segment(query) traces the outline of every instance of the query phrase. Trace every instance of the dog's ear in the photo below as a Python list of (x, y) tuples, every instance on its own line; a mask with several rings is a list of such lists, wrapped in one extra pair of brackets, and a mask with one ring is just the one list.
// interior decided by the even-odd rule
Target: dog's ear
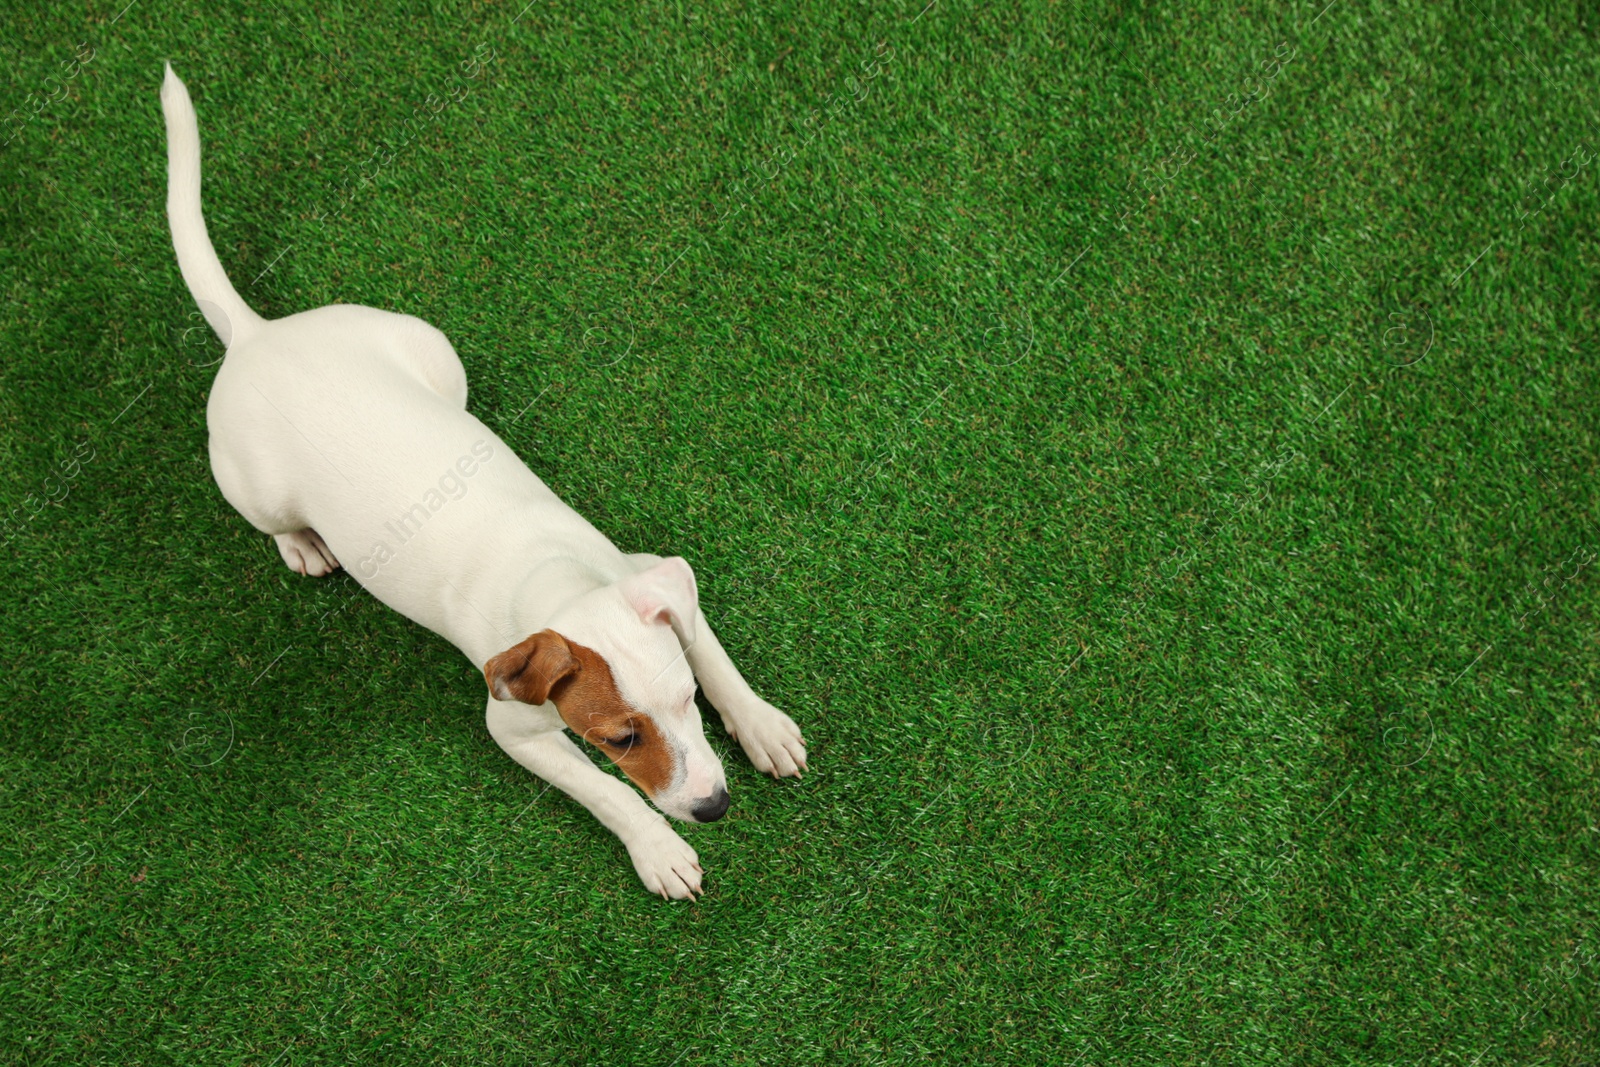
[(555, 684), (562, 679), (577, 672), (580, 668), (565, 639), (553, 630), (547, 629), (530, 636), (520, 643), (490, 659), (483, 670), (492, 696), (501, 701), (516, 701), (536, 706), (546, 703)]
[(669, 622), (685, 646), (692, 644), (695, 638), (695, 621), (698, 611), (698, 597), (695, 577), (688, 563), (682, 557), (669, 557), (647, 569), (618, 582), (618, 587), (642, 620), (647, 623)]

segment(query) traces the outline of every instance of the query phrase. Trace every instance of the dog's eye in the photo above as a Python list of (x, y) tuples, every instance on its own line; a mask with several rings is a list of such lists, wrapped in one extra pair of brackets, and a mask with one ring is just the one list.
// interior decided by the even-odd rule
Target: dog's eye
[(639, 735), (636, 733), (631, 733), (621, 738), (615, 739), (605, 739), (603, 743), (610, 748), (618, 749), (625, 752), (631, 749), (639, 740)]

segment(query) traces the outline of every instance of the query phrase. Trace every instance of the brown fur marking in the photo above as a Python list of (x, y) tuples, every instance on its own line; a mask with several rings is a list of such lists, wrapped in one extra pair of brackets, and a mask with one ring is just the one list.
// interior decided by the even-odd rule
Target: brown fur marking
[[(606, 659), (597, 652), (546, 629), (491, 659), (484, 669), (487, 682), (498, 699), (512, 698), (535, 706), (551, 699), (568, 728), (603, 752), (637, 785), (652, 796), (670, 784), (676, 771), (676, 755), (650, 717), (631, 706), (621, 694)], [(638, 738), (627, 751), (603, 742), (635, 734)]]
[(485, 665), (484, 674), (491, 693), (499, 700), (514, 700), (534, 706), (545, 704), (555, 684), (580, 668), (566, 640), (553, 630), (547, 629), (530, 636), (518, 644), (494, 657)]

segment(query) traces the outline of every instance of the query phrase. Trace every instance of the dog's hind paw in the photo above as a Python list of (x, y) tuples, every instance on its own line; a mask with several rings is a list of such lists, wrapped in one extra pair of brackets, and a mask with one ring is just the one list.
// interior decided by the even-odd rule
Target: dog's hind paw
[(725, 728), (741, 745), (755, 767), (762, 772), (778, 777), (800, 777), (807, 767), (805, 742), (799, 728), (790, 717), (758, 697), (753, 706), (733, 716), (723, 715)]
[(648, 890), (666, 899), (694, 899), (701, 891), (703, 872), (694, 849), (661, 820), (661, 825), (637, 835), (627, 846), (637, 873)]
[(303, 576), (320, 577), (325, 576), (340, 568), (340, 564), (323, 540), (314, 530), (308, 528), (300, 531), (274, 535), (274, 539), (285, 563), (290, 569)]

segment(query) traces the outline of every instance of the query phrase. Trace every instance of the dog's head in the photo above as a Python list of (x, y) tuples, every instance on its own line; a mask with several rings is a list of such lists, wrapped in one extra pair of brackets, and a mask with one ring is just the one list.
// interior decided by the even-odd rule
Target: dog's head
[(559, 610), (546, 628), (489, 660), (484, 677), (496, 699), (536, 705), (553, 702), (568, 728), (603, 752), (669, 816), (705, 823), (720, 818), (729, 806), (723, 766), (706, 741), (694, 697), (696, 687), (684, 650), (694, 643), (698, 602), (694, 575), (685, 560), (673, 556), (648, 569), (580, 596)]

